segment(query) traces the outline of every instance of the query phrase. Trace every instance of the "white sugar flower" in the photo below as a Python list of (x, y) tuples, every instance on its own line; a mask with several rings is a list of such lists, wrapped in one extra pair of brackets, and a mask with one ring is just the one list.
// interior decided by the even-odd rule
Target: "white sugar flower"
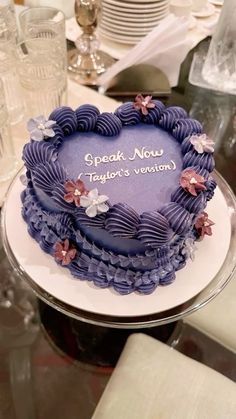
[(187, 238), (184, 243), (184, 248), (182, 250), (182, 254), (187, 257), (185, 258), (190, 258), (193, 262), (195, 255), (196, 254), (194, 254), (197, 249), (197, 247), (195, 245), (194, 239), (192, 238)]
[(214, 141), (211, 139), (205, 134), (201, 134), (199, 135), (192, 135), (189, 139), (195, 150), (200, 154), (205, 153), (203, 152), (212, 153), (214, 152)]
[(45, 138), (50, 137), (50, 138), (55, 136), (55, 132), (52, 128), (56, 123), (56, 121), (50, 120), (46, 120), (44, 116), (40, 114), (40, 116), (33, 118), (30, 119), (27, 123), (27, 128), (30, 133), (31, 140), (32, 139), (36, 141), (40, 141), (44, 139)]
[(99, 195), (98, 192), (97, 188), (96, 188), (92, 190), (86, 195), (82, 195), (80, 198), (80, 206), (86, 208), (85, 213), (86, 213), (88, 217), (92, 218), (99, 214), (106, 212), (109, 210), (109, 206), (105, 203), (109, 198), (105, 195)]

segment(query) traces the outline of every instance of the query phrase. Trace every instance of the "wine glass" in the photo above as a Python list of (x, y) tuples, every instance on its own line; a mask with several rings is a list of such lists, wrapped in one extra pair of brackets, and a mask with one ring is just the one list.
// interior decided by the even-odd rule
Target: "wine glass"
[(97, 77), (101, 74), (105, 72), (107, 68), (111, 66), (116, 61), (106, 53), (98, 49), (99, 47), (99, 41), (95, 35), (95, 31), (101, 9), (101, 0), (75, 0), (75, 13), (76, 21), (81, 28), (83, 32), (81, 36), (79, 36), (75, 42), (76, 48), (70, 51), (68, 55), (68, 68), (74, 78), (82, 84), (93, 85), (97, 83)]

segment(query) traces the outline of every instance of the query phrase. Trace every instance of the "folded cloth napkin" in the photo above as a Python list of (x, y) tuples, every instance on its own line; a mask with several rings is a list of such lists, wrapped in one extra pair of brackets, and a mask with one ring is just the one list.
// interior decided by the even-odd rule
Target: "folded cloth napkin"
[(164, 72), (168, 79), (171, 87), (176, 86), (178, 81), (180, 66), (189, 51), (192, 47), (192, 42), (187, 38), (188, 28), (188, 22), (185, 18), (175, 17), (174, 15), (170, 14), (140, 42), (122, 58), (118, 61), (99, 77), (98, 84), (103, 88), (104, 92), (112, 79), (123, 70), (131, 66), (143, 63), (150, 64)]
[(236, 419), (236, 383), (208, 367), (176, 351), (165, 344), (146, 335), (140, 333), (131, 335), (128, 339), (117, 365), (95, 410), (92, 419)]

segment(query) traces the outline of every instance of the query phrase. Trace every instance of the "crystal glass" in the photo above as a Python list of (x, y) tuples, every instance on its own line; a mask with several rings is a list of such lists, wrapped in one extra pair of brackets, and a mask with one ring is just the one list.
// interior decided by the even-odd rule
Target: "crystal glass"
[(111, 66), (116, 61), (111, 57), (102, 51), (99, 50), (99, 42), (95, 34), (95, 32), (101, 8), (101, 0), (75, 0), (75, 14), (76, 20), (83, 32), (81, 36), (75, 41), (76, 49), (71, 50), (68, 55), (68, 68), (74, 78), (82, 84), (93, 85), (97, 83), (97, 77), (101, 74), (105, 72), (107, 68)]
[(4, 40), (0, 39), (0, 76), (3, 82), (3, 88), (5, 92), (6, 102), (10, 118), (10, 123), (14, 124), (20, 121), (24, 114), (24, 110), (22, 96), (16, 64), (15, 50), (15, 46), (11, 40)]
[(236, 92), (236, 1), (225, 0), (217, 26), (212, 38), (204, 65), (202, 71), (203, 78), (217, 90), (223, 91), (235, 94)]
[[(15, 19), (14, 8), (12, 12), (12, 3), (4, 1), (0, 3), (0, 76), (3, 82), (7, 106), (9, 113), (11, 123), (17, 123), (22, 119), (24, 112), (22, 104), (22, 100), (16, 65), (15, 53), (17, 34), (17, 29)], [(6, 3), (10, 3), (7, 6)]]
[(4, 181), (12, 177), (16, 170), (16, 159), (14, 153), (11, 134), (10, 128), (9, 117), (6, 104), (4, 91), (3, 86), (1, 79), (0, 80), (0, 181)]
[(16, 19), (15, 13), (14, 4), (12, 0), (0, 0), (0, 37), (3, 32), (8, 31), (10, 32), (11, 39), (16, 43), (18, 40), (18, 33)]
[(24, 5), (28, 7), (43, 7), (47, 6), (54, 7), (62, 11), (65, 15), (66, 19), (67, 19), (71, 18), (74, 14), (74, 0), (28, 0), (24, 0)]
[(24, 96), (27, 118), (33, 115), (37, 116), (41, 114), (48, 116), (51, 111), (56, 107), (66, 104), (67, 96), (67, 75), (65, 63), (66, 58), (63, 54), (63, 47), (59, 43), (55, 43), (54, 39), (36, 38), (26, 40), (17, 46), (17, 54), (18, 70), (20, 81)]
[(52, 39), (56, 42), (60, 43), (62, 48), (63, 46), (66, 50), (65, 27), (65, 17), (62, 11), (51, 7), (35, 7), (24, 10), (20, 13), (19, 17), (19, 21), (23, 39), (36, 38), (43, 38)]

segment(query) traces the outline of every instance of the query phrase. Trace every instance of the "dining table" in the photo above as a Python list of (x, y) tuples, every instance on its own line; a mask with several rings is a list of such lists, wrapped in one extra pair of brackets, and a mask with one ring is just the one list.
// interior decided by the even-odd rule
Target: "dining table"
[[(0, 241), (0, 364), (0, 417), (10, 419), (48, 419), (52, 417), (59, 419), (90, 419), (105, 388), (129, 335), (135, 331), (135, 327), (123, 328), (119, 324), (114, 327), (85, 318), (78, 319), (55, 306), (37, 293), (18, 271), (10, 259), (1, 236)], [(189, 73), (194, 54), (211, 40), (207, 37), (190, 51), (182, 64), (178, 84), (162, 98), (167, 106), (176, 105), (184, 107), (192, 117), (198, 119), (203, 125), (204, 131), (215, 141), (216, 147), (215, 155), (216, 169), (225, 180), (234, 193), (236, 193), (236, 96), (189, 84)], [(93, 103), (104, 111), (112, 111), (122, 102), (130, 99), (128, 95), (99, 94), (98, 89), (82, 86), (69, 78), (68, 83), (68, 104), (73, 108), (84, 102)], [(147, 322), (140, 326), (141, 331), (169, 344), (181, 318), (181, 314), (175, 319), (158, 324), (154, 322), (152, 327), (147, 327)], [(18, 126), (13, 127), (13, 137), (20, 169), (22, 165), (20, 158), (22, 146), (27, 140), (25, 121), (21, 121)], [(196, 356), (196, 342), (190, 346), (194, 331), (187, 327), (181, 351), (189, 356)], [(0, 185), (0, 204), (4, 204), (9, 182)], [(214, 342), (208, 342), (209, 356), (215, 351)], [(197, 334), (199, 341), (205, 337)], [(154, 97), (159, 98), (156, 91)], [(229, 360), (233, 362), (229, 353)]]

